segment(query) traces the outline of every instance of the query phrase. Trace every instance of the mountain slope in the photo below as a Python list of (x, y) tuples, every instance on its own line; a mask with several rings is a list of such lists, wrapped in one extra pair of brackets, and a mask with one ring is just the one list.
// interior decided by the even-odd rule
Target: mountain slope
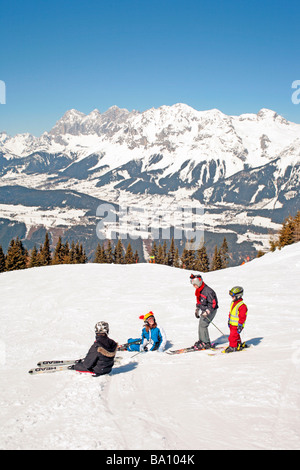
[[(31, 189), (46, 190), (71, 190), (110, 202), (126, 206), (135, 205), (138, 197), (140, 207), (155, 214), (159, 208), (176, 211), (176, 206), (205, 209), (205, 229), (209, 238), (216, 232), (225, 234), (227, 221), (231, 226), (230, 233), (240, 240), (246, 225), (252, 250), (266, 248), (269, 243), (265, 233), (289, 215), (300, 209), (299, 185), (300, 173), (300, 125), (289, 122), (271, 110), (263, 109), (256, 114), (243, 114), (239, 116), (228, 116), (217, 110), (199, 111), (180, 103), (142, 112), (120, 109), (114, 106), (102, 114), (96, 109), (87, 115), (73, 109), (66, 112), (51, 130), (38, 138), (27, 134), (10, 137), (4, 133), (0, 134), (0, 186), (24, 186)], [(254, 230), (253, 218), (259, 219), (262, 230)], [(5, 207), (6, 219), (13, 220), (13, 211)], [(240, 213), (245, 213), (242, 226), (236, 223)], [(95, 225), (95, 220), (84, 219), (82, 225)], [(140, 219), (141, 225), (145, 219), (145, 213)], [(33, 229), (32, 225), (27, 227), (27, 232)], [(64, 208), (58, 206), (57, 210), (61, 212)]]
[[(130, 361), (130, 353), (122, 353), (123, 363), (115, 366), (111, 375), (97, 379), (70, 371), (44, 376), (28, 376), (27, 371), (39, 360), (80, 357), (85, 354), (93, 340), (93, 325), (101, 319), (110, 322), (110, 336), (121, 343), (129, 337), (138, 337), (143, 326), (138, 317), (151, 309), (166, 332), (171, 347), (176, 348), (192, 344), (197, 338), (197, 322), (194, 317), (195, 295), (189, 281), (189, 272), (157, 265), (116, 266), (112, 265), (54, 266), (0, 274), (1, 295), (0, 374), (2, 386), (0, 393), (1, 408), (0, 445), (1, 449), (87, 449), (120, 450), (147, 449), (151, 450), (234, 449), (298, 449), (300, 440), (299, 425), (299, 335), (300, 321), (297, 307), (299, 302), (300, 247), (298, 243), (239, 267), (206, 274), (205, 281), (217, 291), (220, 307), (214, 323), (227, 334), (227, 318), (230, 301), (228, 290), (235, 284), (243, 285), (249, 312), (243, 338), (255, 347), (239, 353), (209, 357), (204, 351), (175, 357), (156, 352), (137, 356)], [(211, 339), (227, 343), (215, 327), (209, 326)]]

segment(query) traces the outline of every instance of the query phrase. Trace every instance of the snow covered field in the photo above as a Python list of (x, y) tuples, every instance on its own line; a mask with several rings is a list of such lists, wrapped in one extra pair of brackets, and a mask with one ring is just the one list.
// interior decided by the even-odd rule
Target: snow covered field
[[(77, 265), (55, 266), (0, 274), (1, 305), (0, 356), (0, 449), (194, 450), (199, 449), (298, 449), (300, 445), (300, 242), (239, 267), (206, 274), (203, 279), (218, 293), (220, 307), (214, 322), (227, 335), (227, 319), (230, 302), (228, 291), (233, 285), (242, 285), (245, 290), (244, 299), (250, 309), (243, 338), (255, 346), (240, 353), (210, 357), (205, 351), (173, 356), (157, 352), (141, 354), (131, 359), (130, 353), (120, 353), (124, 359), (113, 370), (111, 375), (97, 378), (69, 371), (31, 377), (27, 372), (41, 360), (82, 358), (94, 340), (94, 325), (99, 319), (110, 322), (110, 337), (121, 343), (140, 334), (143, 323), (138, 317), (152, 309), (168, 337), (168, 347), (177, 348), (192, 345), (197, 339), (197, 321), (194, 316), (195, 301), (194, 290), (189, 282), (190, 272), (158, 265)], [(212, 341), (218, 339), (226, 345), (227, 338), (211, 325), (209, 329)]]

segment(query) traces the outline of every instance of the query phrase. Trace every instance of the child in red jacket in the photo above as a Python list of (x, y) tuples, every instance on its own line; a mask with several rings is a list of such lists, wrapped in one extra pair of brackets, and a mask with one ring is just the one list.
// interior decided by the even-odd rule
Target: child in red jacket
[(229, 341), (229, 345), (224, 352), (228, 353), (236, 351), (241, 349), (241, 339), (240, 334), (244, 327), (246, 321), (248, 308), (244, 302), (242, 297), (244, 292), (242, 287), (238, 286), (234, 286), (229, 292), (229, 294), (232, 298), (232, 302), (230, 308), (229, 316), (228, 325), (230, 329)]

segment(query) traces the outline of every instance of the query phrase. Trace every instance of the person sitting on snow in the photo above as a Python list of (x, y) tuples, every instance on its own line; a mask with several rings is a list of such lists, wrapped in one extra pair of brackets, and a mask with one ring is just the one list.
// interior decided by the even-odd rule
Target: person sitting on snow
[(116, 342), (108, 337), (109, 329), (109, 323), (102, 321), (95, 325), (96, 340), (89, 350), (85, 358), (69, 368), (81, 372), (91, 373), (95, 377), (96, 377), (110, 373), (114, 364), (114, 361), (118, 346)]
[(138, 317), (144, 321), (144, 325), (141, 336), (141, 340), (140, 338), (133, 339), (133, 338), (128, 339), (128, 343), (136, 343), (139, 341), (140, 344), (130, 344), (127, 348), (128, 351), (138, 351), (142, 352), (147, 351), (156, 351), (163, 352), (165, 348), (167, 340), (166, 335), (164, 331), (156, 322), (154, 315), (152, 311), (151, 311), (145, 315)]

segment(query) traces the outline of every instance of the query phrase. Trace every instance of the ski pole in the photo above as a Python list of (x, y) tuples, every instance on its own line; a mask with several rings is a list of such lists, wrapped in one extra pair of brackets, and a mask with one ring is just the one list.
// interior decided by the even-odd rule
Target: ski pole
[(131, 359), (136, 356), (142, 353), (143, 352), (145, 351), (139, 351), (139, 352), (133, 355), (132, 355), (130, 359)]
[(209, 322), (224, 336), (226, 336), (212, 321)]
[(212, 320), (207, 319), (210, 325), (210, 323), (224, 336), (228, 336), (224, 334), (212, 321)]

